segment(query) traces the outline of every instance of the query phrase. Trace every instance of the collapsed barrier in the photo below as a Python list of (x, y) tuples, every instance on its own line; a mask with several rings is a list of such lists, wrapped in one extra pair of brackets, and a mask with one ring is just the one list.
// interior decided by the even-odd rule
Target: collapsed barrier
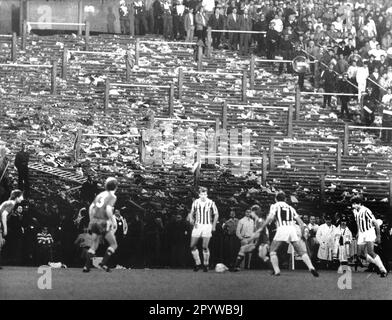
[(57, 91), (56, 79), (57, 73), (57, 61), (53, 60), (51, 65), (38, 65), (26, 64), (0, 64), (0, 68), (5, 68), (9, 67), (16, 68), (33, 68), (41, 69), (39, 68), (47, 69), (51, 69), (51, 94), (55, 95)]
[(78, 36), (82, 36), (82, 28), (84, 25), (85, 37), (85, 50), (88, 50), (89, 46), (90, 30), (90, 25), (88, 21), (84, 23), (61, 22), (34, 22), (25, 20), (23, 21), (22, 32), (22, 50), (25, 50), (26, 48), (27, 33), (29, 33), (29, 29), (33, 30), (35, 29), (30, 26), (46, 26), (44, 25), (50, 26), (54, 26), (58, 25), (63, 26), (77, 26), (78, 28)]
[(0, 42), (6, 43), (10, 43), (11, 45), (11, 61), (16, 61), (17, 53), (17, 37), (16, 33), (11, 34), (13, 35), (0, 35)]

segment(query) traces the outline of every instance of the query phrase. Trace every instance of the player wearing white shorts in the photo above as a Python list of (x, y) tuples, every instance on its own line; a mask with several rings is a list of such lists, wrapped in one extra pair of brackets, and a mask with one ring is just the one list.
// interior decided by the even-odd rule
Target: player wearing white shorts
[(366, 260), (374, 264), (379, 268), (381, 277), (386, 277), (387, 272), (380, 258), (374, 251), (374, 242), (380, 243), (380, 229), (378, 224), (374, 216), (371, 211), (366, 207), (362, 205), (362, 199), (359, 197), (355, 197), (351, 199), (353, 211), (354, 216), (357, 223), (358, 229), (358, 237), (357, 242), (359, 254), (360, 256), (364, 256), (365, 248), (367, 249)]
[(199, 198), (193, 202), (191, 211), (188, 217), (189, 222), (193, 225), (193, 230), (192, 230), (190, 247), (195, 263), (194, 271), (198, 271), (201, 266), (201, 262), (199, 252), (197, 248), (197, 244), (200, 238), (202, 238), (203, 256), (203, 271), (207, 273), (208, 269), (210, 252), (209, 251), (209, 242), (215, 229), (218, 218), (219, 217), (217, 208), (214, 202), (210, 198), (209, 200), (207, 194), (208, 190), (204, 187), (199, 187)]
[(301, 246), (295, 225), (295, 220), (298, 223), (303, 235), (304, 224), (298, 215), (295, 209), (286, 203), (286, 196), (284, 192), (280, 191), (277, 194), (275, 199), (276, 203), (271, 205), (269, 214), (266, 220), (257, 232), (261, 231), (274, 220), (277, 226), (278, 227), (270, 248), (270, 258), (272, 266), (274, 270), (273, 275), (278, 276), (280, 275), (279, 262), (278, 263), (277, 251), (283, 242), (291, 243), (298, 254), (306, 265), (313, 276), (318, 277), (318, 273), (312, 264), (305, 248)]
[[(268, 229), (264, 228), (263, 232), (258, 232), (257, 235), (253, 234), (249, 239), (245, 239), (247, 243), (242, 245), (239, 250), (233, 271), (237, 272), (240, 271), (240, 265), (243, 260), (246, 253), (249, 253), (255, 250), (258, 245), (258, 255), (266, 264), (269, 260), (268, 254), (269, 246), (269, 236)], [(260, 227), (265, 220), (261, 216), (261, 208), (257, 205), (253, 205), (249, 211), (251, 218), (255, 220), (255, 224), (256, 230)]]

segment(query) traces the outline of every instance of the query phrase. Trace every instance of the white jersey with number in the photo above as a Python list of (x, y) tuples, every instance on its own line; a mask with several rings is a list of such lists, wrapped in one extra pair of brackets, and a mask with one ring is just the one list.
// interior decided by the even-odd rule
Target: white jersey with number
[(375, 228), (372, 222), (376, 219), (375, 218), (373, 214), (370, 209), (369, 209), (364, 206), (360, 206), (359, 210), (354, 209), (353, 211), (355, 219), (357, 223), (358, 227), (358, 239), (357, 241), (358, 245), (363, 244), (367, 242), (374, 242), (376, 239), (376, 235)]
[(273, 240), (275, 241), (292, 242), (298, 241), (299, 239), (295, 225), (295, 219), (298, 216), (295, 209), (283, 201), (279, 201), (271, 205), (270, 210), (269, 217), (274, 219), (277, 227), (277, 231)]

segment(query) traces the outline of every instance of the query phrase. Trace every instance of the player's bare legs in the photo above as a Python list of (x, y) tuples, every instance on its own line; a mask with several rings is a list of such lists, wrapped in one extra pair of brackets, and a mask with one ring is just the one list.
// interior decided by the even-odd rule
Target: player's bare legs
[(202, 237), (203, 258), (203, 263), (204, 263), (203, 267), (203, 271), (206, 272), (208, 271), (209, 261), (210, 253), (209, 249), (209, 245), (210, 237)]
[(246, 244), (241, 246), (239, 251), (237, 255), (236, 261), (234, 266), (234, 270), (232, 270), (236, 272), (240, 271), (240, 266), (244, 258), (246, 253), (250, 253), (251, 252), (255, 249), (256, 245), (253, 243), (249, 243), (251, 244)]
[(114, 232), (108, 232), (105, 236), (105, 238), (109, 244), (109, 246), (101, 263), (100, 262), (100, 267), (104, 270), (108, 272), (110, 271), (109, 267), (107, 265), (110, 258), (113, 255), (117, 248), (118, 247), (116, 239), (113, 233)]
[(277, 251), (282, 243), (281, 241), (277, 241), (273, 240), (271, 244), (270, 252), (270, 256), (271, 264), (273, 268), (273, 275), (278, 276), (280, 275), (279, 260), (278, 262)]
[(193, 258), (195, 262), (194, 272), (199, 270), (201, 266), (201, 262), (200, 258), (199, 251), (197, 248), (197, 244), (199, 240), (199, 238), (193, 237), (191, 239), (190, 247)]
[(306, 252), (306, 248), (303, 248), (299, 242), (300, 241), (293, 241), (292, 244), (299, 257), (300, 255), (303, 261), (306, 265), (313, 276), (318, 277), (319, 275), (317, 271), (315, 269), (310, 259), (310, 258)]
[(92, 259), (95, 255), (95, 253), (99, 245), (100, 237), (100, 236), (94, 233), (92, 233), (92, 244), (87, 253), (86, 258), (85, 265), (83, 269), (83, 272), (89, 272), (92, 263)]

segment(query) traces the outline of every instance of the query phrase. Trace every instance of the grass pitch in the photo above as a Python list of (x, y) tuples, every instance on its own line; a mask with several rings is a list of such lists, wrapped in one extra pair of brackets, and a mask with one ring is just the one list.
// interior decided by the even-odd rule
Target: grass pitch
[(174, 300), (208, 300), (212, 299), (221, 300), (228, 300), (307, 299), (325, 300), (334, 299), (342, 300), (349, 299), (392, 299), (392, 275), (382, 279), (374, 273), (352, 272), (351, 289), (339, 289), (338, 280), (343, 275), (330, 271), (320, 271), (320, 278), (314, 278), (309, 272), (301, 270), (292, 271), (282, 270), (281, 277), (272, 277), (266, 270), (254, 270), (235, 273), (217, 273), (213, 271), (206, 273), (200, 271), (196, 273), (191, 270), (171, 270), (161, 269), (145, 270), (141, 269), (125, 270), (113, 270), (110, 274), (94, 269), (89, 274), (83, 274), (81, 269), (51, 269), (52, 275), (52, 288), (48, 290), (42, 290), (38, 288), (38, 282), (42, 274), (38, 274), (38, 268), (12, 267), (5, 267), (0, 272), (0, 300), (9, 299), (43, 299), (47, 300), (58, 299), (74, 299), (81, 300), (85, 299)]

